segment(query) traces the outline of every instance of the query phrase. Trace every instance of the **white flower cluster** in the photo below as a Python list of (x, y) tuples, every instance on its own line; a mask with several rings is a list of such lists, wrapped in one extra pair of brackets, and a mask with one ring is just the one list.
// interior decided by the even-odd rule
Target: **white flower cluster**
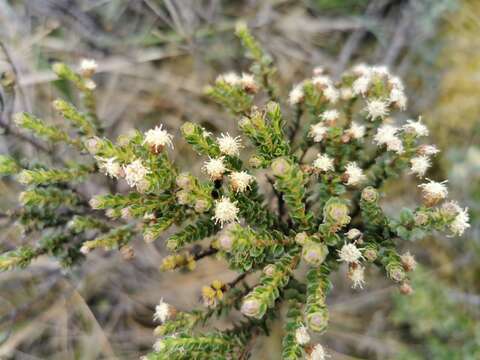
[(217, 138), (217, 142), (218, 142), (221, 153), (225, 155), (232, 156), (237, 156), (240, 154), (241, 144), (240, 137), (234, 137), (230, 136), (227, 132), (227, 134), (221, 134), (221, 136)]
[(233, 222), (238, 220), (238, 216), (239, 210), (235, 202), (233, 202), (227, 197), (222, 197), (221, 199), (215, 202), (214, 217), (215, 222), (220, 223), (222, 227), (224, 224)]
[(162, 150), (166, 146), (173, 148), (173, 141), (172, 143), (173, 136), (163, 129), (163, 125), (161, 124), (152, 129), (148, 130), (145, 134), (144, 140), (143, 144), (146, 144), (153, 148), (157, 152)]
[(322, 172), (334, 171), (334, 163), (333, 159), (326, 154), (318, 154), (316, 159), (315, 159), (313, 163), (313, 167), (319, 171)]
[(231, 86), (239, 86), (248, 92), (254, 93), (258, 91), (258, 86), (253, 75), (251, 74), (244, 73), (240, 76), (233, 72), (228, 72), (217, 77), (216, 82), (224, 82)]

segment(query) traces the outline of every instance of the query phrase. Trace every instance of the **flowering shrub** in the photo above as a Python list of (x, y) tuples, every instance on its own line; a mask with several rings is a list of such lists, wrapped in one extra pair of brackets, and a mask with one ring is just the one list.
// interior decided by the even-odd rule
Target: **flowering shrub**
[[(96, 248), (118, 249), (126, 260), (135, 254), (129, 243), (142, 234), (146, 242), (156, 241), (169, 227), (180, 228), (164, 242), (172, 254), (164, 259), (161, 270), (195, 269), (196, 261), (209, 256), (215, 256), (240, 274), (227, 285), (217, 280), (201, 289), (205, 307), (183, 312), (161, 300), (153, 317), (160, 324), (154, 331), (159, 338), (147, 359), (239, 359), (248, 357), (251, 337), (268, 332), (270, 320), (278, 315), (282, 302), (287, 306), (283, 352), (283, 359), (324, 359), (327, 355), (321, 344), (311, 344), (310, 334), (326, 331), (329, 316), (326, 298), (331, 287), (330, 274), (342, 266), (348, 267), (347, 276), (353, 288), (364, 288), (366, 266), (379, 266), (404, 294), (412, 293), (408, 274), (416, 265), (413, 255), (398, 253), (397, 243), (420, 238), (433, 231), (445, 231), (452, 235), (461, 235), (468, 226), (468, 212), (453, 201), (444, 202), (448, 194), (446, 181), (427, 180), (418, 186), (424, 202), (414, 209), (404, 209), (395, 217), (387, 216), (381, 207), (383, 182), (407, 172), (422, 179), (439, 150), (433, 145), (420, 143), (429, 131), (421, 120), (393, 120), (408, 106), (402, 82), (384, 67), (357, 65), (335, 82), (318, 67), (312, 77), (294, 86), (288, 95), (288, 104), (282, 103), (272, 60), (243, 25), (236, 32), (252, 61), (251, 73), (221, 75), (207, 91), (208, 96), (235, 116), (243, 138), (225, 134), (215, 137), (197, 124), (188, 122), (181, 127), (183, 138), (204, 160), (202, 176), (180, 171), (167, 155), (174, 147), (174, 137), (163, 125), (112, 141), (103, 137), (101, 125), (95, 114), (94, 81), (96, 62), (83, 60), (78, 74), (64, 64), (53, 65), (59, 78), (72, 82), (82, 95), (82, 112), (65, 100), (56, 100), (53, 105), (75, 131), (76, 135), (26, 113), (16, 115), (15, 122), (21, 128), (46, 141), (65, 144), (78, 151), (84, 160), (53, 168), (40, 164), (1, 156), (0, 170), (3, 175), (13, 176), (26, 187), (19, 197), (21, 207), (11, 212), (26, 234), (42, 234), (36, 242), (5, 253), (0, 258), (0, 269), (23, 267), (42, 254), (54, 255), (65, 266), (72, 266)], [(75, 186), (99, 171), (115, 181), (126, 181), (131, 192), (95, 196), (87, 202)], [(206, 326), (210, 319), (238, 309), (246, 318), (223, 331)], [(199, 251), (190, 246), (208, 238), (208, 246)], [(248, 276), (255, 286), (238, 286)], [(246, 162), (243, 151), (251, 154)]]

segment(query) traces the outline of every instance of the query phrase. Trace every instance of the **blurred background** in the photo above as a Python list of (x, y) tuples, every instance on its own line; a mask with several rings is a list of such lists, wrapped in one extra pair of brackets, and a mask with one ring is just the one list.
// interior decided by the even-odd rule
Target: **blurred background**
[[(236, 133), (236, 120), (204, 98), (203, 90), (219, 73), (233, 70), (240, 72), (249, 68), (233, 32), (236, 21), (246, 20), (254, 33), (275, 60), (284, 95), (294, 84), (311, 75), (314, 66), (324, 66), (335, 77), (347, 67), (358, 62), (387, 65), (405, 80), (409, 98), (408, 115), (413, 118), (422, 114), (434, 141), (442, 150), (428, 176), (441, 181), (448, 177), (450, 194), (470, 209), (472, 226), (462, 238), (449, 238), (437, 235), (403, 246), (414, 254), (421, 265), (413, 276), (414, 294), (405, 298), (381, 273), (370, 270), (365, 291), (351, 291), (343, 273), (336, 274), (335, 287), (329, 298), (331, 317), (329, 331), (317, 339), (327, 348), (332, 359), (480, 359), (480, 112), (480, 1), (452, 0), (249, 0), (245, 1), (193, 0), (0, 0), (0, 153), (49, 161), (49, 155), (34, 147), (10, 125), (12, 113), (25, 110), (52, 121), (61, 121), (51, 108), (51, 101), (59, 96), (75, 101), (75, 95), (65, 83), (56, 80), (49, 66), (59, 60), (77, 67), (81, 58), (95, 58), (100, 67), (96, 78), (99, 115), (112, 138), (136, 128), (143, 130), (162, 122), (179, 137), (178, 129), (184, 121), (197, 121), (212, 131)], [(79, 266), (66, 270), (44, 256), (27, 269), (0, 273), (0, 359), (136, 359), (154, 344), (152, 314), (161, 297), (185, 311), (200, 304), (200, 288), (217, 278), (229, 282), (235, 275), (211, 259), (199, 263), (195, 273), (160, 273), (160, 261), (167, 253), (161, 243), (147, 244), (140, 240), (133, 243), (137, 257), (126, 263), (117, 252), (94, 252)], [(0, 180), (0, 253), (29, 241), (1, 215), (16, 204), (20, 187), (10, 178)], [(387, 184), (389, 199), (386, 210), (394, 214), (399, 207), (417, 202), (416, 180), (407, 176)], [(281, 327), (275, 325), (271, 337), (256, 341), (252, 359), (280, 359)], [(182, 141), (176, 141), (176, 158), (186, 167), (198, 169), (198, 160)], [(99, 181), (84, 187), (83, 192), (92, 195), (108, 191)], [(59, 148), (54, 150), (56, 156), (71, 156)]]

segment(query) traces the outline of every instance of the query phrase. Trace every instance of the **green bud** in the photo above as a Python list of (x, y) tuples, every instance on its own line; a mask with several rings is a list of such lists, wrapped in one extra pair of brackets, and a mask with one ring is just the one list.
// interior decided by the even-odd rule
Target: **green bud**
[(279, 177), (284, 176), (286, 172), (290, 171), (290, 165), (288, 161), (284, 158), (276, 158), (272, 163), (271, 167), (274, 175)]
[(304, 245), (302, 255), (304, 260), (311, 265), (317, 266), (324, 262), (325, 259), (328, 254), (328, 248), (326, 245), (318, 243), (311, 241), (309, 241)]
[(328, 311), (326, 307), (321, 307), (319, 310), (313, 313), (307, 315), (307, 323), (309, 328), (313, 331), (317, 332), (321, 332), (325, 331), (328, 325), (329, 315)]
[(365, 188), (364, 188), (361, 195), (362, 200), (369, 203), (373, 203), (377, 201), (379, 197), (378, 191), (374, 188), (370, 186)]

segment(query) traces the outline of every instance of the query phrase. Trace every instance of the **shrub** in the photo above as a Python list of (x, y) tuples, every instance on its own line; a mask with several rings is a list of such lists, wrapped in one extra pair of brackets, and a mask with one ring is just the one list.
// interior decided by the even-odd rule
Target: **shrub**
[[(417, 239), (438, 230), (461, 236), (468, 225), (468, 213), (453, 201), (445, 202), (448, 192), (445, 182), (427, 181), (419, 185), (423, 200), (415, 209), (402, 209), (396, 218), (388, 216), (379, 205), (384, 196), (381, 190), (386, 180), (399, 177), (406, 171), (420, 178), (424, 177), (438, 148), (419, 142), (429, 131), (421, 120), (408, 120), (402, 125), (392, 117), (405, 110), (407, 103), (402, 82), (382, 66), (356, 65), (335, 82), (318, 67), (312, 77), (294, 86), (284, 104), (281, 90), (275, 82), (276, 71), (272, 61), (244, 25), (239, 25), (236, 32), (252, 62), (250, 73), (221, 75), (207, 91), (208, 96), (236, 117), (241, 132), (251, 145), (247, 150), (244, 138), (223, 134), (216, 138), (198, 124), (187, 122), (180, 128), (184, 139), (205, 161), (202, 176), (180, 171), (168, 156), (176, 140), (163, 125), (112, 141), (102, 136), (101, 122), (96, 117), (93, 78), (97, 65), (92, 61), (82, 61), (79, 74), (63, 64), (53, 65), (58, 77), (74, 84), (82, 96), (82, 111), (65, 100), (56, 100), (53, 105), (76, 134), (52, 125), (28, 113), (16, 114), (15, 121), (19, 127), (48, 142), (64, 144), (79, 152), (82, 160), (54, 168), (2, 156), (0, 169), (5, 176), (13, 176), (27, 187), (20, 195), (20, 208), (9, 213), (32, 238), (31, 244), (4, 253), (0, 258), (0, 269), (25, 267), (39, 255), (48, 254), (58, 258), (63, 266), (72, 266), (97, 248), (118, 249), (127, 260), (133, 256), (133, 248), (128, 244), (142, 234), (146, 242), (156, 241), (170, 226), (182, 227), (164, 242), (171, 253), (160, 267), (167, 272), (183, 268), (194, 270), (196, 261), (213, 255), (239, 274), (227, 285), (217, 280), (203, 288), (204, 307), (190, 311), (181, 311), (161, 300), (153, 317), (160, 323), (155, 332), (159, 337), (147, 359), (239, 359), (248, 356), (248, 342), (259, 333), (268, 334), (271, 319), (278, 316), (281, 303), (288, 305), (282, 354), (284, 359), (324, 359), (326, 353), (320, 344), (310, 344), (310, 333), (326, 331), (329, 316), (326, 298), (331, 287), (330, 275), (342, 265), (348, 268), (348, 278), (354, 288), (364, 287), (366, 266), (374, 265), (384, 270), (387, 277), (398, 284), (401, 293), (410, 294), (409, 272), (415, 268), (415, 259), (408, 253), (400, 254), (397, 249), (399, 242)], [(126, 181), (132, 191), (96, 196), (87, 201), (76, 188), (77, 183), (89, 181), (92, 175), (101, 172), (115, 181)], [(238, 309), (246, 318), (223, 331), (206, 326), (210, 319)], [(255, 273), (262, 274), (254, 287), (240, 285), (243, 279)], [(208, 247), (196, 252), (191, 246), (204, 239), (209, 239)], [(300, 265), (308, 269), (306, 276), (301, 276)], [(245, 159), (243, 150), (251, 151), (250, 158)], [(316, 159), (305, 161), (313, 151)], [(265, 200), (276, 197), (276, 205)], [(42, 235), (33, 242), (33, 234)]]

